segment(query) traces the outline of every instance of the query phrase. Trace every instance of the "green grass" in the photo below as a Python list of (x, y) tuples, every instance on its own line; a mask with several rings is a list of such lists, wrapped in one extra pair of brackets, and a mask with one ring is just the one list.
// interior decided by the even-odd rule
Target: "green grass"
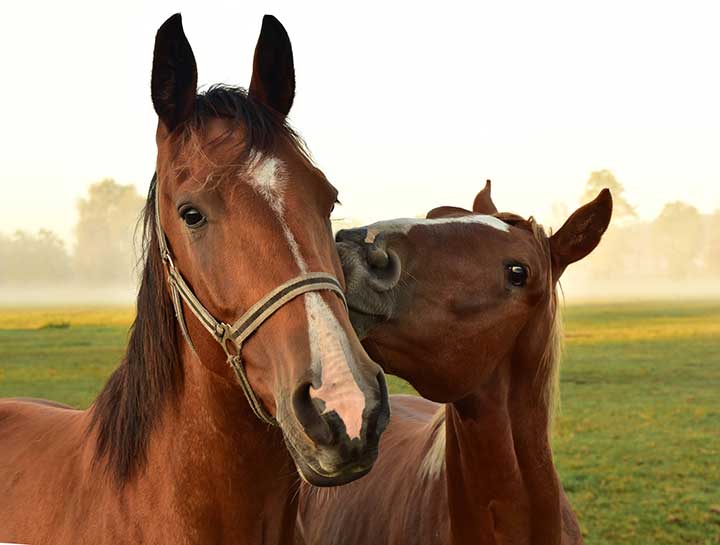
[[(554, 443), (555, 457), (564, 485), (579, 516), (588, 545), (645, 544), (720, 544), (720, 303), (640, 303), (636, 304), (569, 306), (566, 311), (566, 351), (561, 378), (562, 409), (556, 423)], [(128, 309), (76, 309), (0, 309), (0, 396), (28, 396), (49, 398), (80, 407), (87, 407), (122, 355), (132, 314)], [(391, 377), (390, 384), (392, 392), (412, 392), (407, 385)]]
[(564, 484), (578, 513), (589, 544), (637, 543), (720, 544), (720, 304), (689, 304), (661, 305), (644, 303), (635, 305), (595, 305), (567, 309), (567, 346), (561, 381), (562, 410), (555, 433), (556, 460)]

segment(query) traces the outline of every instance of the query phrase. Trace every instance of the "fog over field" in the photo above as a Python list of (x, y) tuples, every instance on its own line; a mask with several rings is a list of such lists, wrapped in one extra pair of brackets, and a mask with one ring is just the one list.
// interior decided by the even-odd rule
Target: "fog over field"
[[(549, 206), (550, 212), (536, 217), (549, 233), (557, 229), (579, 205), (592, 199), (604, 187), (610, 187), (614, 198), (613, 220), (600, 245), (588, 258), (568, 268), (562, 279), (562, 292), (566, 301), (708, 298), (720, 297), (720, 210), (703, 215), (693, 206), (680, 201), (667, 203), (653, 220), (640, 219), (625, 195), (623, 184), (608, 170), (592, 172), (585, 181), (582, 196), (577, 203), (556, 202)], [(138, 193), (134, 185), (122, 185), (109, 178), (90, 185), (86, 194), (77, 200), (77, 221), (72, 238), (68, 241), (50, 230), (0, 232), (0, 305), (93, 304), (131, 304), (134, 298), (141, 264), (141, 229), (137, 222), (146, 199)], [(333, 229), (362, 225), (377, 218), (366, 218), (334, 217)], [(500, 211), (514, 211), (507, 203), (496, 202)]]
[(420, 216), (439, 205), (467, 206), (489, 177), (498, 209), (535, 217), (552, 229), (606, 184), (613, 190), (617, 213), (599, 249), (565, 274), (562, 281), (567, 301), (586, 299), (709, 297), (720, 293), (720, 160), (720, 71), (714, 69), (720, 49), (716, 6), (711, 2), (570, 2), (566, 0), (499, 2), (388, 3), (371, 0), (360, 5), (325, 3), (165, 0), (115, 2), (29, 0), (13, 4), (0, 19), (0, 50), (6, 51), (0, 102), (6, 105), (0, 137), (3, 220), (0, 224), (0, 304), (132, 301), (137, 283), (133, 230), (155, 165), (157, 117), (149, 94), (155, 32), (166, 18), (179, 10), (197, 62), (200, 91), (217, 82), (248, 87), (252, 73), (253, 53), (263, 15), (270, 12), (283, 22), (292, 42), (297, 88), (289, 120), (308, 143), (315, 161), (341, 194), (334, 227), (363, 224), (387, 218)]

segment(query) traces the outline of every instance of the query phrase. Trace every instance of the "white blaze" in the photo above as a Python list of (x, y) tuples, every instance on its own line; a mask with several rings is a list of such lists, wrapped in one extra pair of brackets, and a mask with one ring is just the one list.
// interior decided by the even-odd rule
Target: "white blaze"
[[(339, 418), (344, 422), (348, 436), (352, 439), (360, 436), (362, 424), (362, 416), (365, 406), (365, 398), (352, 372), (351, 365), (353, 354), (346, 334), (329, 307), (316, 291), (304, 294), (308, 328), (309, 342), (313, 367), (313, 371), (321, 376), (321, 386), (317, 389), (311, 388), (310, 393), (311, 397), (322, 400), (325, 406), (324, 413), (335, 411)], [(287, 181), (287, 175), (282, 161), (274, 157), (266, 157), (258, 153), (251, 163), (249, 181), (254, 190), (265, 199), (277, 217), (296, 263), (302, 273), (308, 272), (307, 264), (300, 251), (299, 246), (285, 219), (284, 193)]]
[(365, 240), (366, 243), (372, 243), (380, 232), (391, 232), (407, 234), (414, 226), (436, 226), (446, 224), (483, 224), (498, 230), (509, 232), (509, 225), (494, 216), (484, 215), (469, 215), (460, 217), (427, 219), (417, 218), (404, 218), (378, 222), (372, 224), (368, 226)]
[(362, 416), (365, 406), (365, 398), (354, 377), (349, 363), (353, 358), (347, 335), (328, 306), (318, 293), (307, 293), (304, 298), (309, 325), (310, 346), (313, 365), (320, 367), (313, 370), (321, 375), (321, 385), (318, 389), (310, 388), (311, 397), (324, 401), (324, 413), (335, 411), (345, 425), (349, 439), (360, 437), (362, 422)]

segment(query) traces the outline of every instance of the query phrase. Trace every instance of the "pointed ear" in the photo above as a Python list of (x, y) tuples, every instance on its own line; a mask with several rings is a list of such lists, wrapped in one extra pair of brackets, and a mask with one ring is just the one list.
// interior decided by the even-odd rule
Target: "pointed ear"
[(181, 17), (179, 13), (170, 17), (159, 29), (156, 35), (153, 62), (151, 85), (151, 92), (154, 108), (165, 128), (171, 132), (188, 119), (192, 114), (194, 106), (197, 87), (197, 68), (193, 52), (183, 30)]
[(497, 213), (498, 211), (493, 202), (491, 196), (491, 181), (487, 180), (484, 188), (477, 194), (472, 207), (474, 213), (490, 215)]
[(429, 219), (445, 218), (460, 217), (471, 215), (473, 213), (469, 211), (462, 208), (450, 206), (441, 206), (433, 209), (427, 213), (426, 218)]
[(611, 218), (613, 203), (609, 189), (603, 189), (594, 200), (575, 211), (559, 230), (549, 239), (553, 270), (553, 278), (557, 280), (568, 265), (585, 257), (597, 246), (608, 226)]
[(283, 26), (276, 18), (270, 15), (265, 15), (263, 19), (262, 28), (256, 47), (254, 56), (253, 71), (249, 92), (250, 97), (276, 111), (284, 117), (289, 113), (294, 99), (295, 89), (295, 78), (292, 48), (288, 35)]

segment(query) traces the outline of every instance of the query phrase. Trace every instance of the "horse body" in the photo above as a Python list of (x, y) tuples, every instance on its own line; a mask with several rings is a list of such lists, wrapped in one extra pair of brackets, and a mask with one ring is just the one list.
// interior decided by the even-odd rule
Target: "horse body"
[(425, 397), (438, 403), (391, 396), (393, 419), (381, 442), (381, 452), (372, 474), (349, 487), (328, 492), (302, 487), (299, 522), (306, 545), (435, 544), (439, 545), (582, 544), (581, 532), (554, 467), (550, 442), (551, 421), (559, 367), (560, 330), (555, 284), (567, 265), (582, 258), (596, 247), (611, 218), (612, 200), (607, 190), (573, 214), (558, 232), (549, 238), (533, 220), (498, 212), (490, 199), (488, 186), (476, 198), (473, 212), (453, 207), (432, 210), (427, 219), (392, 220), (336, 233), (346, 279), (352, 319), (368, 353), (388, 371), (408, 381)]

